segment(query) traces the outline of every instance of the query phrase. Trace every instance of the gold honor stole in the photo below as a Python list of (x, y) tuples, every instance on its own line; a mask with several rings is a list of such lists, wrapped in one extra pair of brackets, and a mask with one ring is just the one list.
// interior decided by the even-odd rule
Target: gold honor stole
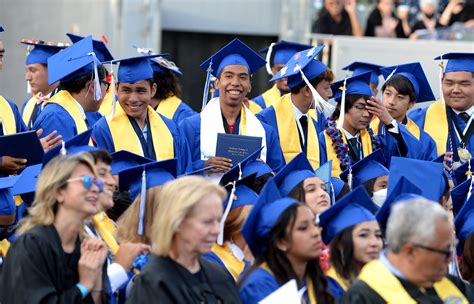
[(8, 240), (7, 239), (3, 239), (5, 240), (0, 241), (0, 257), (5, 257), (7, 254), (10, 247), (10, 244)]
[(107, 117), (112, 113), (112, 103), (115, 102), (114, 98), (112, 95), (112, 90), (108, 90), (105, 96), (104, 97), (98, 112), (104, 116)]
[[(301, 148), (300, 139), (291, 99), (290, 94), (286, 94), (280, 98), (280, 100), (273, 105), (275, 111), (277, 122), (280, 142), (286, 163), (288, 163), (297, 155), (302, 152)], [(310, 118), (308, 121), (307, 157), (313, 168), (316, 169), (320, 166), (320, 160), (319, 141), (314, 124)]]
[[(309, 275), (307, 275), (306, 280), (306, 284), (308, 295), (308, 297), (310, 301), (311, 302), (307, 304), (317, 304), (317, 303), (314, 291), (313, 283)], [(266, 262), (264, 262), (258, 267), (265, 270), (271, 274), (273, 276), (274, 276), (272, 271), (271, 270), (268, 266)], [(306, 302), (302, 297), (302, 303), (305, 304), (306, 304)]]
[(163, 100), (159, 103), (156, 111), (164, 116), (169, 119), (173, 119), (173, 117), (176, 111), (180, 104), (181, 104), (182, 100), (178, 98), (179, 97), (173, 95), (173, 96), (167, 98)]
[[(388, 269), (378, 260), (374, 260), (365, 265), (358, 277), (358, 279), (364, 282), (378, 294), (388, 303), (394, 303), (415, 304), (416, 302), (408, 293), (392, 272)], [(444, 277), (441, 281), (434, 283), (434, 288), (437, 294), (443, 301), (443, 303), (464, 303), (468, 304), (468, 301), (459, 289), (448, 278)]]
[(116, 231), (116, 227), (110, 218), (105, 213), (105, 212), (101, 212), (92, 217), (92, 221), (97, 232), (98, 232), (102, 239), (107, 245), (111, 251), (114, 256), (118, 252), (119, 246), (114, 236)]
[(35, 96), (33, 96), (27, 101), (23, 111), (22, 118), (22, 119), (25, 124), (25, 125), (29, 127), (30, 120), (35, 106), (37, 101)]
[(4, 97), (0, 96), (0, 121), (1, 121), (6, 132), (7, 133), (3, 135), (16, 134), (17, 132), (15, 118), (15, 116), (12, 108), (8, 102)]
[(428, 133), (433, 138), (437, 145), (438, 156), (445, 153), (448, 137), (448, 121), (446, 111), (446, 106), (441, 104), (440, 100), (435, 101), (437, 102), (431, 104), (427, 109), (425, 117), (424, 128), (423, 126), (424, 131)]
[(251, 100), (248, 100), (248, 107), (250, 111), (254, 114), (256, 114), (262, 111), (262, 110), (261, 106)]
[(80, 110), (77, 103), (68, 91), (62, 90), (49, 99), (48, 103), (52, 103), (57, 104), (61, 106), (70, 114), (74, 121), (77, 129), (77, 135), (88, 130), (87, 126)]
[(275, 84), (268, 90), (263, 93), (262, 96), (264, 100), (266, 107), (269, 107), (274, 104), (278, 102), (281, 97), (281, 96), (280, 92)]
[[(335, 148), (334, 148), (332, 140), (325, 129), (324, 134), (326, 143), (327, 161), (332, 160), (332, 176), (339, 176), (342, 172), (340, 167), (341, 163), (340, 159), (337, 156)], [(362, 149), (364, 157), (372, 153), (372, 143), (370, 135), (366, 128), (360, 131), (360, 138), (362, 142)], [(343, 142), (347, 145), (347, 140), (342, 130), (338, 131), (342, 133)]]
[(318, 117), (317, 113), (315, 109), (310, 109), (308, 112), (309, 116), (313, 118), (316, 121), (318, 121)]
[[(125, 150), (141, 156), (144, 156), (140, 141), (134, 130), (132, 125), (127, 115), (118, 102), (116, 105), (116, 112), (112, 120), (107, 119), (107, 121), (114, 145), (115, 151)], [(148, 115), (154, 148), (157, 161), (175, 158), (173, 136), (165, 123), (158, 113), (157, 113), (148, 105)]]
[[(420, 140), (420, 133), (421, 133), (420, 129), (416, 123), (412, 120), (407, 117), (407, 123), (408, 124), (404, 125), (409, 132), (415, 137), (419, 140)], [(370, 124), (370, 128), (373, 130), (374, 134), (374, 135), (378, 135), (379, 125), (380, 125), (380, 121), (378, 118), (374, 118)]]
[(342, 277), (338, 274), (333, 266), (331, 266), (326, 273), (326, 275), (332, 278), (336, 281), (337, 281), (344, 291), (347, 291), (349, 287)]
[(218, 244), (214, 244), (211, 250), (214, 253), (219, 257), (224, 264), (225, 266), (232, 275), (235, 281), (237, 281), (240, 275), (243, 271), (245, 266), (245, 262), (239, 260), (233, 255), (231, 251), (225, 243), (223, 246), (219, 246)]

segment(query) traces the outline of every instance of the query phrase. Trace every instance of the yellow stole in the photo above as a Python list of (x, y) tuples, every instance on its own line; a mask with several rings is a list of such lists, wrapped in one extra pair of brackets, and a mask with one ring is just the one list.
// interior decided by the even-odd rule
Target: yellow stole
[[(313, 283), (310, 277), (308, 275), (306, 278), (306, 288), (307, 286), (308, 297), (310, 301), (311, 302), (307, 304), (317, 304), (316, 297), (314, 291)], [(268, 272), (272, 275), (274, 274), (268, 266), (266, 262), (263, 262), (259, 267), (267, 271)], [(301, 303), (306, 304), (303, 298)]]
[(61, 106), (70, 114), (74, 121), (77, 129), (77, 135), (88, 130), (87, 126), (80, 110), (77, 103), (68, 91), (62, 90), (49, 99), (48, 103), (52, 103), (57, 104)]
[[(415, 304), (416, 302), (408, 293), (402, 285), (401, 283), (390, 270), (385, 267), (379, 260), (374, 260), (365, 265), (357, 278), (364, 282), (378, 294), (388, 303), (394, 303)], [(448, 278), (444, 277), (441, 281), (434, 283), (434, 288), (439, 297), (442, 299), (444, 303), (459, 303), (456, 301), (452, 301), (456, 298), (464, 303), (468, 303), (468, 301), (459, 289)]]
[(281, 96), (280, 92), (275, 84), (269, 89), (262, 94), (266, 107), (269, 107), (279, 101), (279, 100)]
[[(340, 166), (341, 162), (337, 156), (335, 148), (334, 148), (332, 140), (325, 129), (324, 134), (326, 143), (327, 161), (332, 160), (332, 176), (339, 176), (342, 172)], [(362, 149), (364, 157), (372, 153), (372, 143), (370, 135), (366, 128), (360, 131), (360, 137), (362, 144)], [(343, 142), (347, 145), (347, 140), (342, 130), (339, 130), (342, 135)]]
[(112, 102), (113, 102), (115, 98), (112, 95), (112, 90), (108, 90), (102, 101), (101, 105), (98, 112), (104, 116), (104, 117), (108, 117), (112, 112)]
[(316, 121), (318, 121), (318, 117), (317, 113), (315, 109), (310, 109), (308, 112), (309, 116), (313, 118)]
[(8, 102), (4, 97), (0, 96), (0, 120), (6, 132), (7, 133), (3, 135), (15, 134), (17, 133), (15, 117), (14, 113), (12, 108)]
[[(420, 129), (416, 123), (412, 120), (407, 117), (407, 123), (405, 126), (410, 133), (419, 140), (420, 140), (420, 133), (421, 133)], [(380, 125), (380, 121), (378, 118), (374, 118), (370, 124), (370, 128), (373, 130), (374, 134), (374, 135), (378, 135), (379, 125)]]
[(214, 253), (218, 256), (232, 275), (235, 281), (237, 281), (240, 275), (243, 271), (245, 266), (245, 262), (243, 261), (238, 260), (232, 253), (230, 249), (231, 248), (228, 248), (227, 244), (222, 245), (224, 246), (219, 246), (218, 244), (214, 244), (211, 250)]
[(164, 116), (169, 119), (173, 119), (173, 117), (176, 111), (180, 104), (181, 104), (182, 100), (178, 98), (179, 97), (172, 95), (174, 96), (169, 97), (164, 100), (160, 101), (156, 111)]
[(447, 140), (448, 140), (448, 122), (446, 112), (446, 106), (441, 104), (440, 100), (438, 100), (429, 106), (426, 112), (424, 127), (424, 131), (428, 133), (433, 138), (437, 145), (437, 149), (438, 155), (445, 153)]
[(335, 268), (331, 266), (326, 273), (326, 275), (332, 278), (337, 281), (344, 291), (347, 291), (349, 287), (343, 278), (336, 272)]
[[(112, 120), (107, 120), (107, 121), (114, 145), (115, 151), (126, 150), (135, 154), (143, 156), (144, 155), (139, 138), (136, 134), (130, 121), (127, 115), (118, 102), (116, 105), (116, 112)], [(157, 113), (149, 106), (147, 110), (155, 153), (156, 157), (158, 161), (174, 158), (174, 142), (173, 137), (167, 126), (158, 113)]]
[(92, 221), (97, 232), (98, 232), (102, 239), (107, 245), (111, 251), (114, 256), (118, 250), (119, 246), (114, 236), (116, 231), (116, 227), (110, 218), (105, 213), (105, 212), (101, 212), (92, 217)]
[(7, 254), (10, 247), (10, 244), (8, 240), (4, 239), (5, 240), (0, 241), (0, 256), (5, 257)]
[(261, 105), (260, 107), (257, 103), (256, 103), (251, 100), (249, 100), (249, 102), (248, 107), (250, 111), (254, 114), (256, 114), (260, 112), (261, 111), (262, 111)]
[[(280, 98), (280, 100), (273, 105), (275, 111), (277, 122), (280, 142), (286, 163), (290, 162), (295, 156), (302, 152), (301, 148), (299, 135), (291, 99), (289, 93)], [(307, 157), (313, 168), (313, 169), (317, 169), (320, 165), (319, 141), (315, 127), (310, 118), (308, 121)]]
[(25, 125), (29, 126), (29, 123), (35, 106), (37, 101), (35, 96), (33, 96), (27, 101), (25, 106), (23, 110), (22, 119), (25, 124)]

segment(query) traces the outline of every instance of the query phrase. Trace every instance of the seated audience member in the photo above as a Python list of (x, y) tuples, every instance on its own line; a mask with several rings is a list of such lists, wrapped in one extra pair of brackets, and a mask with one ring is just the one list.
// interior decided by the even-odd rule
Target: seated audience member
[(346, 5), (344, 0), (324, 0), (324, 6), (319, 13), (313, 25), (313, 32), (317, 33), (339, 35), (344, 35), (363, 36), (363, 31), (357, 16), (356, 0), (349, 0)]

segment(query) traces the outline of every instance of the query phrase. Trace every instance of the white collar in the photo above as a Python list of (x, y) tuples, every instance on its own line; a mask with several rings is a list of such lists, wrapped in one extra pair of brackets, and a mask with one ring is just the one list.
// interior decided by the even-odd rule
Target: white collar
[(84, 122), (87, 118), (85, 112), (82, 106), (79, 102), (74, 99), (74, 100), (78, 106), (81, 113), (82, 118), (83, 116)]
[(234, 256), (236, 258), (240, 261), (243, 261), (245, 257), (244, 253), (236, 244), (231, 241), (229, 241), (226, 243), (231, 252)]
[(471, 106), (470, 108), (464, 111), (460, 111), (453, 109), (454, 112), (458, 115), (462, 112), (464, 112), (468, 114), (470, 116), (472, 116), (474, 113), (474, 106)]
[(343, 131), (345, 136), (347, 140), (349, 140), (353, 138), (359, 138), (360, 136), (360, 132), (358, 132), (355, 136), (353, 135), (349, 132), (343, 128), (342, 127), (342, 131)]
[(295, 118), (298, 122), (299, 120), (302, 116), (306, 116), (306, 118), (308, 114), (307, 113), (303, 113), (297, 108), (293, 102), (292, 97), (291, 99), (291, 95), (290, 94), (291, 105), (292, 105), (295, 117)]

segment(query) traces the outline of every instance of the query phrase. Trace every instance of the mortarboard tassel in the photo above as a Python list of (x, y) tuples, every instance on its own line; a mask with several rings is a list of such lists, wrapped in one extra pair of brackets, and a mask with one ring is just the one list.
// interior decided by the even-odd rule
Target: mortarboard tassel
[(300, 66), (298, 64), (297, 68), (298, 68), (305, 83), (309, 88), (311, 92), (313, 97), (313, 101), (312, 102), (316, 111), (324, 113), (327, 118), (331, 115), (335, 108), (333, 105), (323, 99), (317, 91), (309, 81), (303, 72)]
[(353, 187), (353, 180), (352, 167), (350, 166), (349, 165), (348, 181), (348, 185), (350, 190), (352, 191)]
[(238, 180), (242, 179), (242, 169), (241, 162), (238, 163), (239, 171), (239, 175)]
[(443, 60), (441, 55), (441, 61), (439, 64), (439, 97), (442, 105), (446, 104), (445, 103), (444, 97), (442, 89), (442, 82), (444, 71), (444, 65)]
[(114, 64), (110, 63), (110, 72), (111, 76), (110, 89), (110, 93), (112, 97), (111, 106), (111, 112), (109, 118), (110, 122), (112, 120), (115, 115), (116, 111), (116, 103), (115, 84), (115, 78), (113, 69), (113, 65)]
[(471, 162), (469, 159), (468, 165), (468, 169), (466, 173), (466, 174), (471, 180), (470, 186), (468, 192), (466, 200), (468, 200), (470, 197), (472, 193), (473, 185), (474, 181), (472, 175), (471, 166)]
[(67, 156), (67, 151), (65, 146), (65, 142), (64, 139), (61, 143), (61, 145), (60, 154), (65, 156), (66, 154)]
[(32, 93), (32, 89), (29, 81), (27, 81), (27, 94), (31, 94)]
[(346, 88), (347, 78), (345, 78), (343, 84), (343, 86), (339, 88), (342, 92), (341, 103), (340, 108), (339, 119), (338, 117), (337, 127), (338, 129), (342, 129), (344, 121), (345, 111), (345, 106), (346, 92), (347, 86)]
[(137, 233), (141, 236), (144, 235), (144, 219), (146, 204), (146, 170), (144, 169), (142, 173), (141, 197), (140, 199), (139, 216), (138, 229)]
[(99, 101), (101, 100), (103, 96), (102, 96), (100, 80), (98, 74), (98, 65), (97, 63), (98, 61), (94, 52), (89, 52), (88, 55), (93, 57), (93, 80), (92, 80), (94, 84), (93, 88), (94, 92), (93, 91), (95, 101)]
[(271, 68), (270, 59), (271, 61), (271, 56), (273, 49), (273, 45), (274, 47), (275, 43), (271, 43), (267, 52), (266, 57), (266, 65), (265, 65), (267, 73), (271, 76), (273, 76), (273, 74)]
[(219, 234), (217, 238), (217, 244), (221, 246), (223, 245), (224, 237), (224, 230), (225, 222), (227, 217), (230, 212), (234, 198), (236, 187), (236, 183), (234, 180), (231, 192), (229, 197), (228, 202), (219, 226)]
[(336, 201), (335, 196), (335, 192), (334, 187), (332, 183), (333, 182), (329, 182), (330, 186), (331, 196), (331, 204), (330, 204), (331, 206), (334, 205)]
[(209, 88), (210, 82), (210, 77), (213, 70), (212, 69), (212, 58), (209, 64), (209, 66), (207, 70), (206, 80), (203, 95), (202, 106), (201, 111), (204, 109), (208, 101)]

